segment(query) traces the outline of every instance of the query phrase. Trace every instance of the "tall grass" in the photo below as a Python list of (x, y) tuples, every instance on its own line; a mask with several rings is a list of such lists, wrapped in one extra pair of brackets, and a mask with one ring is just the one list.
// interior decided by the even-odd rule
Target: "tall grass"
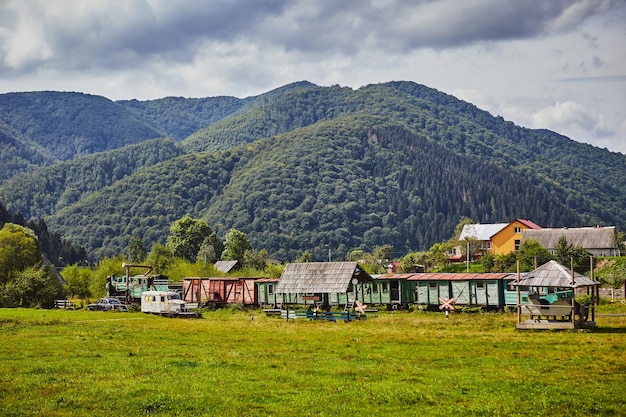
[(624, 350), (625, 315), (598, 316), (599, 327), (593, 331), (539, 332), (515, 331), (515, 314), (453, 314), (447, 321), (442, 314), (394, 312), (360, 322), (338, 323), (299, 321), (291, 322), (263, 316), (260, 312), (223, 310), (205, 313), (202, 320), (169, 319), (135, 313), (107, 313), (80, 311), (0, 310), (0, 416), (133, 416), (146, 415), (233, 416), (464, 415), (488, 416), (519, 415), (625, 415), (626, 407), (623, 384), (626, 379), (626, 354)]

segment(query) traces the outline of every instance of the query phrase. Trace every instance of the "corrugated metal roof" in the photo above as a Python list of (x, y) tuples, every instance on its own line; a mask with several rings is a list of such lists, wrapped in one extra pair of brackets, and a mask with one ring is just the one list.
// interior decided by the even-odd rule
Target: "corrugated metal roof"
[(548, 249), (554, 249), (560, 237), (564, 236), (569, 244), (576, 246), (580, 246), (586, 249), (611, 249), (615, 247), (615, 226), (607, 227), (594, 227), (572, 228), (557, 228), (534, 230), (524, 230), (522, 236), (522, 241), (529, 240), (536, 240), (544, 247)]
[(237, 265), (238, 261), (236, 260), (230, 260), (226, 261), (217, 261), (214, 265), (217, 270), (221, 272), (227, 273), (229, 272)]
[(364, 271), (356, 262), (312, 262), (310, 263), (291, 263), (286, 265), (279, 281), (275, 292), (279, 294), (314, 293), (346, 293), (352, 278), (356, 278), (360, 281), (371, 281), (371, 276)]
[(530, 220), (526, 219), (519, 219), (515, 219), (531, 229), (537, 229), (535, 230), (541, 229), (541, 226), (538, 225)]
[(530, 272), (518, 282), (520, 286), (543, 287), (556, 287), (571, 288), (598, 285), (600, 284), (581, 274), (574, 272), (572, 284), (572, 271), (555, 261), (552, 260)]
[(502, 280), (506, 278), (516, 278), (516, 273), (417, 273), (406, 279), (409, 281), (423, 281), (446, 280), (454, 281), (475, 280)]
[(491, 237), (506, 227), (510, 223), (499, 223), (495, 224), (469, 224), (464, 226), (458, 240), (463, 240), (466, 238), (475, 239), (481, 241), (487, 241), (491, 239)]

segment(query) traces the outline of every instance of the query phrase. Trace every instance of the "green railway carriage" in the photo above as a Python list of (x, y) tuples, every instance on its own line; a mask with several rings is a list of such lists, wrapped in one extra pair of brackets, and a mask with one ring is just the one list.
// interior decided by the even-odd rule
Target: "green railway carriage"
[(508, 304), (517, 304), (517, 291), (515, 291), (515, 300), (511, 297), (507, 288), (509, 282), (515, 279), (516, 275), (511, 273), (456, 274), (452, 273), (422, 273), (414, 274), (407, 278), (407, 282), (415, 282), (415, 302), (420, 305), (437, 306), (441, 304), (440, 298), (446, 299), (455, 298), (455, 305), (476, 306), (491, 309), (497, 309), (502, 308)]
[(407, 280), (412, 274), (386, 274), (384, 275), (372, 275), (373, 281), (364, 283), (357, 295), (358, 299), (370, 305), (386, 305), (390, 309), (396, 309), (401, 306), (414, 303), (415, 299), (415, 292), (416, 284)]
[(282, 297), (279, 298), (276, 293), (276, 287), (279, 280), (277, 279), (260, 279), (255, 282), (257, 289), (258, 305), (262, 307), (266, 306), (270, 306), (275, 307), (279, 304)]

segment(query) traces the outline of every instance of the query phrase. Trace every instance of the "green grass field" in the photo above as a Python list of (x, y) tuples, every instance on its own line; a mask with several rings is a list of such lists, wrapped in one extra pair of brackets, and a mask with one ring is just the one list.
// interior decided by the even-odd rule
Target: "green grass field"
[(202, 320), (170, 319), (136, 313), (109, 313), (81, 311), (25, 310), (0, 310), (0, 416), (396, 416), (400, 415), (451, 416), (563, 416), (626, 415), (626, 337), (626, 308), (606, 307), (597, 320), (599, 327), (592, 331), (516, 331), (514, 314), (452, 314), (448, 321), (439, 313), (398, 312), (382, 314), (364, 321), (331, 323), (300, 320), (292, 322), (266, 317), (261, 313), (225, 310), (205, 313)]

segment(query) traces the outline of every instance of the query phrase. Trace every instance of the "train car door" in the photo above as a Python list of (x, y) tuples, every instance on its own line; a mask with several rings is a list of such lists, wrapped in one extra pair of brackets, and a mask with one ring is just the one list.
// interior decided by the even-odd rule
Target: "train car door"
[(456, 299), (455, 304), (462, 304), (467, 305), (471, 304), (470, 289), (469, 281), (452, 281), (452, 296)]
[(400, 300), (399, 281), (395, 280), (391, 280), (393, 281), (390, 281), (390, 302), (391, 304), (395, 304), (400, 303)]

